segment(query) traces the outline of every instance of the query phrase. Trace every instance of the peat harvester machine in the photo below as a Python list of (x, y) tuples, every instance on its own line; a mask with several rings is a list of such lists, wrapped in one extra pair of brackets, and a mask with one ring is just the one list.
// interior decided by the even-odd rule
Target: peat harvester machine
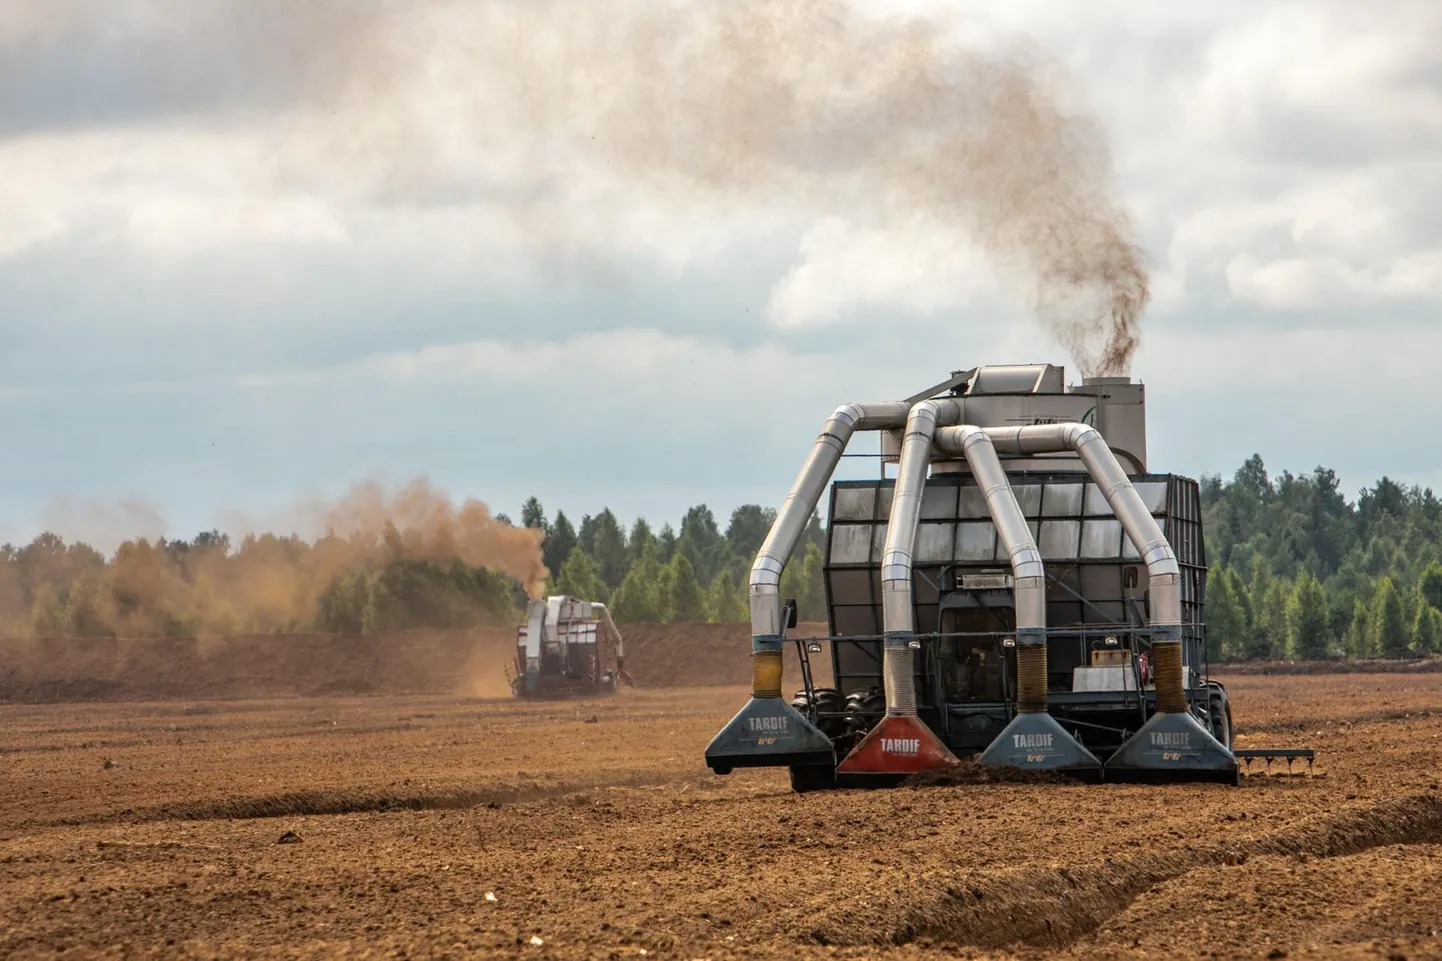
[(569, 697), (615, 693), (622, 683), (631, 684), (632, 680), (625, 670), (623, 639), (604, 604), (563, 595), (553, 596), (529, 601), (526, 619), (518, 628), (514, 667), (511, 679), (513, 695), (520, 697)]
[[(1237, 750), (1227, 690), (1209, 675), (1203, 614), (1206, 570), (1199, 485), (1194, 479), (1150, 470), (1147, 454), (1144, 386), (1125, 377), (1093, 377), (1068, 387), (1062, 366), (1044, 365), (974, 367), (901, 402), (842, 405), (827, 420), (753, 564), (749, 586), (753, 640), (753, 697), (711, 741), (704, 758), (718, 775), (739, 767), (787, 766), (794, 789), (891, 786), (916, 773), (956, 766), (968, 754), (979, 764), (1056, 771), (1091, 780), (1239, 780), (1243, 761), (1313, 761), (1311, 749)], [(796, 621), (795, 604), (779, 597), (782, 572), (854, 433), (881, 432), (881, 479), (831, 482), (824, 571), (829, 637), (796, 640), (804, 685), (789, 702), (782, 694), (782, 650)], [(835, 686), (814, 686), (810, 657), (829, 653)]]

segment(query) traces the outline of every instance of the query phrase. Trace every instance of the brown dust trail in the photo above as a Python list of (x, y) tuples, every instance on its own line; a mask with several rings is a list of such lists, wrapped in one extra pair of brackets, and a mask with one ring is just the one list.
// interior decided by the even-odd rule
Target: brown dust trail
[(477, 499), (455, 500), (420, 477), (393, 489), (375, 481), (359, 482), (337, 500), (302, 500), (266, 527), (287, 533), (260, 532), (259, 525), (238, 517), (228, 524), (238, 537), (228, 546), (202, 538), (179, 545), (141, 537), (122, 542), (108, 560), (86, 547), (84, 525), (67, 531), (77, 546), (43, 540), (21, 550), (19, 559), (0, 566), (0, 631), (22, 624), (21, 633), (147, 637), (178, 633), (208, 635), (310, 630), (324, 598), (344, 574), (401, 560), (460, 561), (510, 576), (534, 599), (544, 593), (548, 572), (542, 560), (542, 531), (515, 526), (495, 516)]

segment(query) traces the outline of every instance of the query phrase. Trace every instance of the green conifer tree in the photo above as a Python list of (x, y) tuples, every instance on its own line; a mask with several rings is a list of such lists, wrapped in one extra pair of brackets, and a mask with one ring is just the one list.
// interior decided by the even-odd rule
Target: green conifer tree
[(678, 622), (698, 622), (707, 620), (705, 596), (691, 564), (683, 551), (676, 551), (670, 562), (667, 583), (669, 601), (668, 620)]
[(1412, 629), (1411, 645), (1413, 652), (1422, 656), (1437, 652), (1442, 641), (1442, 614), (1425, 602), (1418, 606)]
[(558, 592), (588, 601), (607, 602), (610, 591), (601, 577), (599, 565), (578, 545), (573, 547), (561, 569), (561, 573), (557, 582)]
[(1355, 600), (1352, 617), (1347, 632), (1345, 648), (1350, 658), (1363, 659), (1373, 656), (1371, 621), (1371, 613), (1368, 603), (1360, 597)]
[(1242, 650), (1247, 628), (1245, 612), (1240, 603), (1234, 588), (1236, 581), (1229, 568), (1214, 567), (1209, 575), (1207, 588), (1205, 621), (1209, 661), (1221, 661), (1235, 656)]
[(712, 621), (723, 623), (741, 623), (748, 619), (749, 613), (745, 600), (745, 596), (738, 587), (736, 578), (731, 571), (723, 569), (715, 577), (708, 592), (708, 611)]
[(1442, 564), (1432, 560), (1422, 572), (1419, 579), (1419, 592), (1429, 605), (1435, 609), (1442, 611)]
[(654, 623), (662, 620), (660, 565), (657, 561), (654, 542), (644, 542), (637, 557), (628, 571), (616, 593), (612, 605), (613, 618), (619, 622), (640, 623)]
[(1385, 657), (1399, 657), (1408, 654), (1411, 640), (1409, 626), (1406, 622), (1401, 598), (1391, 578), (1384, 575), (1379, 581), (1373, 608), (1374, 616), (1372, 622), (1372, 649)]
[(1288, 611), (1288, 621), (1291, 655), (1299, 659), (1310, 660), (1325, 659), (1331, 655), (1332, 641), (1329, 614), (1324, 593), (1317, 579), (1309, 572), (1304, 572), (1298, 581), (1290, 599)]

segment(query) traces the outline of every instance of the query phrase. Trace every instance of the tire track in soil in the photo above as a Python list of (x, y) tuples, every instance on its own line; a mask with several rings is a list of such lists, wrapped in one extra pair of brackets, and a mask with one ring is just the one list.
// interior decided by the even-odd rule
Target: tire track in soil
[(1303, 661), (1281, 662), (1275, 661), (1221, 662), (1210, 664), (1211, 673), (1225, 680), (1231, 677), (1312, 676), (1331, 676), (1355, 674), (1374, 675), (1387, 674), (1420, 675), (1442, 673), (1442, 658), (1434, 657), (1402, 659), (1375, 659), (1359, 661)]
[(567, 782), (551, 785), (507, 785), (481, 789), (452, 788), (411, 792), (326, 789), (234, 798), (212, 798), (80, 817), (31, 822), (34, 826), (51, 828), (124, 823), (260, 819), (278, 817), (319, 816), (410, 811), (457, 810), (549, 800), (576, 793), (617, 788), (643, 789), (664, 787), (703, 780), (695, 771), (689, 771), (667, 776), (637, 774), (601, 780)]
[(98, 750), (113, 750), (147, 745), (154, 742), (149, 738), (131, 738), (115, 740), (100, 740), (77, 743), (45, 744), (29, 745), (14, 747), (0, 747), (0, 757), (13, 755), (63, 753), (73, 751)]
[(832, 910), (810, 936), (813, 943), (837, 947), (896, 947), (920, 942), (992, 950), (1015, 946), (1064, 950), (1094, 932), (1147, 891), (1200, 868), (1236, 863), (1238, 859), (1262, 855), (1334, 858), (1391, 845), (1442, 843), (1442, 795), (1419, 793), (1342, 815), (1319, 818), (1262, 838), (1229, 843), (1215, 843), (1180, 851), (1153, 852), (1090, 866), (1024, 870), (983, 877), (959, 875), (951, 885), (932, 884), (896, 894), (884, 908), (867, 910), (850, 903)]
[(1239, 727), (1236, 732), (1238, 736), (1259, 733), (1300, 734), (1332, 727), (1411, 722), (1442, 716), (1442, 705), (1430, 705), (1407, 709), (1391, 709), (1371, 711), (1343, 715), (1317, 716), (1250, 722), (1243, 729)]

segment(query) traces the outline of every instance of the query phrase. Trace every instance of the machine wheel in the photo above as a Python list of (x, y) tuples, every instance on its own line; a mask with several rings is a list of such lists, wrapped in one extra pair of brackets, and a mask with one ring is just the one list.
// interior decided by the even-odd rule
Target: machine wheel
[(1229, 700), (1224, 690), (1214, 687), (1208, 700), (1208, 709), (1211, 732), (1218, 741), (1230, 751), (1234, 749), (1233, 728)]
[(809, 765), (807, 766), (791, 766), (789, 770), (791, 788), (797, 793), (807, 793), (812, 791), (836, 789), (836, 776), (835, 767), (828, 765)]
[[(814, 702), (808, 698), (804, 690), (798, 691), (789, 704), (804, 716), (812, 708), (821, 713), (832, 715), (840, 715), (845, 709), (845, 703), (838, 689), (822, 687), (814, 690)], [(844, 734), (846, 726), (845, 721), (837, 716), (816, 719), (818, 726), (826, 735), (834, 740)]]

